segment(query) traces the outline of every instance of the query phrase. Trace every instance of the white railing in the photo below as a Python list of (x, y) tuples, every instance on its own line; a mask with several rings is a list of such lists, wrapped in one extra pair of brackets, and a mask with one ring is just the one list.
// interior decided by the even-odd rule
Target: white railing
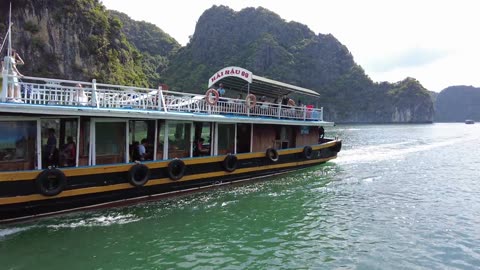
[(96, 83), (94, 79), (92, 82), (85, 82), (29, 77), (22, 77), (22, 81), (18, 83), (17, 88), (11, 87), (14, 83), (8, 83), (8, 95), (3, 95), (1, 102), (13, 102), (27, 104), (67, 106), (87, 106), (99, 108), (109, 108), (143, 110), (152, 110), (170, 112), (181, 112), (246, 116), (276, 118), (307, 121), (323, 121), (323, 108), (316, 109), (310, 106), (291, 106), (258, 101), (255, 106), (248, 106), (244, 99), (221, 98), (214, 106), (207, 103), (204, 95), (170, 91)]

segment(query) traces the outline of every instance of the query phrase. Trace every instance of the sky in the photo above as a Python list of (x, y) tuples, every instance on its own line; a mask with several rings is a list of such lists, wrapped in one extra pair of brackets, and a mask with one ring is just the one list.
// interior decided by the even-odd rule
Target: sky
[(221, 1), (211, 0), (170, 0), (166, 1), (150, 0), (100, 0), (107, 8), (125, 13), (133, 19), (153, 23), (177, 40), (181, 45), (186, 45), (190, 36), (194, 34), (195, 26), (202, 13), (214, 5), (225, 5), (237, 11), (247, 7), (263, 7), (277, 14), (287, 21), (294, 21), (304, 24), (317, 34), (333, 34), (352, 54), (356, 63), (360, 65), (371, 79), (377, 82), (385, 81), (392, 82), (400, 81), (408, 77), (416, 78), (428, 90), (438, 92), (449, 86), (458, 85), (472, 85), (480, 88), (480, 1), (470, 0), (399, 0), (395, 1), (387, 0), (309, 0), (282, 1), (276, 0), (225, 0)]

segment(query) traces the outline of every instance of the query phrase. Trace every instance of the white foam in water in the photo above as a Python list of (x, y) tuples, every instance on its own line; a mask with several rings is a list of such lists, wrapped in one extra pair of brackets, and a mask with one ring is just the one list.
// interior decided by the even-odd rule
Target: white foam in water
[(47, 227), (56, 229), (61, 228), (70, 228), (85, 227), (104, 226), (108, 226), (116, 224), (125, 224), (141, 220), (141, 218), (136, 217), (130, 213), (126, 215), (105, 215), (97, 217), (93, 217), (65, 223), (51, 225), (47, 225)]
[(436, 142), (424, 144), (417, 144), (421, 142), (417, 141), (416, 144), (409, 147), (395, 148), (395, 146), (407, 145), (408, 144), (413, 144), (413, 142), (404, 142), (388, 144), (371, 145), (355, 149), (346, 150), (342, 150), (334, 162), (338, 164), (352, 163), (377, 161), (402, 158), (405, 157), (407, 154), (424, 151), (440, 147), (441, 147), (477, 139), (471, 136), (469, 137), (465, 137), (453, 139), (449, 139), (445, 141)]
[(24, 231), (28, 230), (34, 227), (35, 226), (28, 226), (26, 227), (20, 227), (4, 229), (0, 229), (0, 238), (1, 238), (14, 234)]

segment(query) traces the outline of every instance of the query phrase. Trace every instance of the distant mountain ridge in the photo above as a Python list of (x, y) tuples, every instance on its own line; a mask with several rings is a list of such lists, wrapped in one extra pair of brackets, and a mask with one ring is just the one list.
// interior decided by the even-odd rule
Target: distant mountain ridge
[[(21, 0), (14, 3), (14, 45), (28, 62), (21, 70), (32, 76), (46, 76), (80, 80), (96, 80), (109, 83), (156, 87), (160, 82), (169, 84), (174, 90), (204, 93), (208, 79), (214, 72), (226, 66), (240, 66), (250, 70), (255, 74), (312, 89), (320, 93), (322, 97), (317, 101), (309, 101), (325, 107), (325, 119), (340, 122), (384, 123), (391, 122), (431, 122), (433, 118), (433, 104), (427, 91), (416, 79), (408, 78), (396, 83), (374, 83), (356, 63), (348, 49), (332, 35), (315, 34), (305, 25), (295, 22), (287, 22), (276, 14), (264, 8), (247, 8), (237, 12), (225, 6), (214, 6), (203, 13), (187, 46), (182, 47), (169, 35), (153, 24), (131, 20), (126, 14), (114, 11), (107, 11), (98, 0), (75, 0), (66, 2), (59, 0)], [(3, 1), (0, 5), (0, 35), (5, 34), (8, 8)]]
[(480, 89), (472, 86), (451, 86), (441, 91), (438, 95), (435, 104), (435, 122), (463, 122), (467, 119), (475, 120), (476, 122), (480, 121)]
[[(315, 34), (306, 26), (296, 22), (287, 22), (274, 13), (264, 8), (246, 8), (237, 12), (225, 6), (213, 6), (202, 14), (197, 23), (195, 31), (188, 45), (182, 48), (172, 58), (165, 75), (167, 83), (178, 89), (194, 89), (200, 92), (205, 90), (207, 80), (214, 72), (223, 67), (233, 65), (240, 66), (250, 70), (255, 74), (312, 89), (323, 95), (317, 104), (325, 107), (327, 120), (340, 122), (433, 122), (433, 104), (427, 90), (415, 79), (409, 78), (394, 84), (386, 83), (374, 83), (365, 73), (363, 69), (354, 62), (353, 57), (346, 47), (331, 35)], [(221, 17), (221, 23), (217, 22)]]

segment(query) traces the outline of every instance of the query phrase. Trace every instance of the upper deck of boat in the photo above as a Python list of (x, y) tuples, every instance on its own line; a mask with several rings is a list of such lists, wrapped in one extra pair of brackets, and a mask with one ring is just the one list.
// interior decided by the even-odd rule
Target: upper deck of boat
[(328, 126), (334, 123), (323, 121), (323, 108), (315, 108), (311, 105), (295, 106), (283, 105), (279, 103), (273, 103), (273, 99), (265, 101), (248, 102), (244, 99), (238, 99), (227, 97), (221, 97), (213, 104), (205, 94), (197, 94), (164, 90), (96, 83), (97, 81), (87, 82), (31, 77), (22, 77), (18, 83), (21, 90), (20, 97), (8, 97), (6, 91), (2, 91), (2, 95), (0, 99), (0, 111), (10, 113), (49, 114), (56, 115), (84, 115), (104, 117), (126, 117), (149, 118), (180, 119), (226, 122), (250, 122), (313, 126), (318, 125)]

